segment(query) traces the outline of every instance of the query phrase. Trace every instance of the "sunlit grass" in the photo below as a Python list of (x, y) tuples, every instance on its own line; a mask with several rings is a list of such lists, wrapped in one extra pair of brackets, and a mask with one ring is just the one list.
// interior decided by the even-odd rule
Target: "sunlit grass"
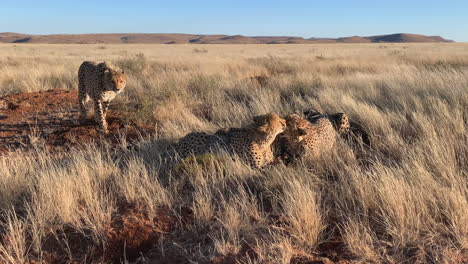
[[(92, 238), (97, 247), (107, 244), (106, 230), (121, 201), (138, 204), (149, 219), (157, 219), (161, 209), (168, 210), (175, 218), (172, 234), (155, 244), (148, 254), (164, 254), (181, 255), (193, 261), (208, 261), (219, 255), (238, 254), (248, 245), (256, 252), (252, 263), (288, 263), (299, 252), (315, 255), (328, 243), (340, 244), (347, 257), (359, 262), (390, 263), (458, 263), (468, 247), (468, 141), (466, 129), (468, 112), (468, 44), (388, 44), (383, 48), (378, 44), (262, 45), (202, 45), (196, 46), (176, 45), (0, 45), (0, 95), (58, 88), (77, 89), (76, 71), (83, 60), (108, 61), (125, 70), (128, 76), (126, 91), (112, 103), (110, 111), (120, 112), (130, 122), (154, 124), (154, 139), (142, 141), (133, 149), (90, 146), (86, 149), (74, 149), (67, 153), (54, 153), (39, 147), (27, 154), (20, 151), (3, 154), (0, 158), (0, 260), (10, 263), (24, 263), (31, 260), (45, 260), (47, 238), (70, 227)], [(212, 132), (222, 127), (237, 127), (249, 123), (253, 115), (273, 112), (283, 115), (310, 109), (329, 112), (343, 112), (370, 132), (372, 148), (360, 150), (340, 141), (335, 151), (319, 160), (304, 160), (290, 167), (277, 165), (258, 172), (240, 161), (222, 157), (203, 156), (183, 161), (173, 160), (164, 153), (165, 147), (187, 133), (196, 130)], [(74, 261), (73, 253), (64, 260)], [(261, 83), (256, 76), (262, 76), (266, 81)]]

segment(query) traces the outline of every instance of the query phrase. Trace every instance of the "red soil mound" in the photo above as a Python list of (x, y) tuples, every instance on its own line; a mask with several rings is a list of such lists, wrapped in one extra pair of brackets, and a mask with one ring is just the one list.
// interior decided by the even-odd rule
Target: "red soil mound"
[[(49, 90), (43, 92), (27, 93), (11, 95), (0, 97), (0, 152), (10, 149), (25, 148), (31, 147), (35, 145), (43, 145), (50, 149), (65, 150), (74, 145), (85, 144), (95, 141), (102, 141), (101, 137), (96, 129), (96, 125), (93, 119), (92, 104), (88, 105), (88, 117), (85, 121), (79, 119), (77, 92), (74, 90)], [(110, 110), (107, 118), (110, 133), (104, 137), (109, 143), (116, 143), (121, 137), (122, 133), (127, 140), (132, 140), (137, 138), (141, 135), (147, 135), (152, 131), (152, 127), (140, 127), (127, 124), (116, 114)]]

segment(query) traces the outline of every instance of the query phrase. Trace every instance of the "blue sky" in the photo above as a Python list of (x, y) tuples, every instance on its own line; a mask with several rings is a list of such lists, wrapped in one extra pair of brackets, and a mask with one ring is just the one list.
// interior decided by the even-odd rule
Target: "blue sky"
[(209, 0), (180, 1), (174, 0), (161, 1), (103, 0), (60, 1), (56, 0), (45, 1), (37, 0), (0, 0), (0, 32), (13, 32), (33, 34), (114, 33), (184, 33), (207, 34), (278, 35), (312, 37), (337, 37), (357, 35), (363, 36), (394, 33), (416, 33), (428, 35), (438, 35), (458, 41), (468, 42), (468, 1), (464, 0), (391, 0), (355, 0), (323, 0), (319, 1), (309, 0), (265, 0), (251, 1), (239, 0), (235, 1)]

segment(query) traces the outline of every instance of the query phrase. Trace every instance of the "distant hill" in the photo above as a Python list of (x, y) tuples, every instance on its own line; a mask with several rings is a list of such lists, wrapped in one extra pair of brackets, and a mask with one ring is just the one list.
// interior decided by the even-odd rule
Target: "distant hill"
[(369, 39), (369, 38), (357, 36), (351, 36), (353, 37), (348, 37), (340, 38), (336, 39), (336, 42), (345, 43), (367, 43), (374, 42)]
[(372, 42), (397, 42), (412, 43), (433, 42), (453, 42), (453, 41), (445, 39), (439, 36), (429, 36), (414, 34), (391, 34), (389, 35), (384, 35), (367, 37), (365, 38), (369, 40)]
[(454, 42), (438, 36), (427, 36), (423, 35), (402, 33), (386, 35), (372, 36), (363, 37), (359, 36), (336, 38), (313, 38), (305, 39), (301, 37), (281, 36), (257, 36), (227, 35), (207, 35), (185, 34), (134, 33), (128, 34), (123, 33), (107, 34), (66, 34), (44, 35), (31, 35), (15, 33), (0, 33), (0, 43), (37, 43), (60, 44), (121, 44), (132, 43), (155, 44), (296, 44), (319, 43), (408, 43), (443, 42)]

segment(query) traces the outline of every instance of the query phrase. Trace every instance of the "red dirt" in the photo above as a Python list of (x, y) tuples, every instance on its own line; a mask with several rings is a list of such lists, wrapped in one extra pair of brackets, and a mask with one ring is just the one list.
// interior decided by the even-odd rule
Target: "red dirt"
[[(35, 145), (45, 145), (47, 148), (57, 150), (65, 150), (73, 146), (103, 140), (96, 129), (96, 125), (93, 119), (92, 104), (88, 104), (88, 117), (85, 121), (79, 119), (77, 91), (57, 89), (40, 92), (17, 94), (0, 97), (0, 153), (5, 150), (31, 147)], [(110, 143), (117, 143), (120, 138), (119, 133), (124, 133), (127, 140), (132, 140), (137, 138), (141, 135), (146, 135), (152, 132), (152, 127), (139, 127), (126, 124), (118, 114), (114, 113), (112, 110), (109, 110), (107, 119), (109, 127), (109, 134), (103, 137)]]
[(256, 248), (252, 248), (249, 244), (245, 243), (244, 243), (239, 251), (235, 254), (232, 253), (227, 255), (216, 256), (210, 263), (211, 264), (227, 264), (246, 263), (255, 262), (256, 259), (258, 259), (258, 254), (255, 249)]
[(71, 226), (66, 225), (62, 228), (49, 233), (44, 239), (41, 246), (42, 254), (29, 263), (123, 263), (125, 260), (132, 261), (136, 260), (150, 249), (159, 241), (164, 239), (165, 235), (171, 232), (175, 218), (165, 209), (160, 209), (156, 217), (150, 219), (144, 209), (135, 204), (124, 202), (118, 203), (118, 209), (112, 216), (108, 227), (104, 232), (103, 243), (93, 240), (92, 232), (89, 230), (79, 230)]
[(152, 219), (149, 218), (142, 209), (135, 205), (124, 203), (119, 206), (119, 211), (114, 214), (109, 228), (106, 235), (108, 243), (105, 248), (104, 259), (115, 262), (124, 261), (123, 255), (128, 260), (134, 260), (147, 251), (165, 235), (169, 233), (175, 220), (167, 210), (161, 209), (157, 217)]
[[(36, 256), (34, 260), (30, 263), (81, 263), (90, 258), (90, 254), (97, 246), (93, 240), (89, 230), (79, 230), (72, 226), (67, 225), (62, 228), (49, 233), (43, 240), (41, 245), (42, 256)], [(69, 253), (69, 249), (72, 249), (70, 253), (72, 254), (70, 257)]]

